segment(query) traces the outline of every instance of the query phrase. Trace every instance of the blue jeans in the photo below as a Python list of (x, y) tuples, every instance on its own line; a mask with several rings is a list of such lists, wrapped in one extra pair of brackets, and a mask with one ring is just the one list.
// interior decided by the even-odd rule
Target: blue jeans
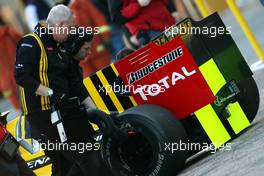
[(117, 25), (113, 24), (111, 24), (112, 37), (111, 40), (111, 51), (113, 60), (115, 59), (116, 55), (119, 51), (125, 47), (122, 36), (122, 32)]

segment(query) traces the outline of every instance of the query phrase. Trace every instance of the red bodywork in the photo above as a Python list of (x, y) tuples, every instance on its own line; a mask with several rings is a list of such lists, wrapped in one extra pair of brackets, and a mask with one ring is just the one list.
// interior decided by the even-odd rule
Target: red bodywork
[[(126, 85), (134, 85), (130, 88), (130, 92), (138, 104), (154, 104), (159, 105), (173, 112), (178, 119), (183, 119), (199, 109), (213, 102), (215, 98), (207, 83), (201, 73), (194, 59), (186, 46), (179, 36), (171, 41), (161, 46), (156, 45), (155, 43), (151, 43), (118, 62), (115, 65), (122, 79)], [(130, 64), (126, 63), (129, 61)]]
[(5, 138), (8, 133), (4, 126), (0, 123), (0, 144), (2, 144), (2, 142), (3, 142)]

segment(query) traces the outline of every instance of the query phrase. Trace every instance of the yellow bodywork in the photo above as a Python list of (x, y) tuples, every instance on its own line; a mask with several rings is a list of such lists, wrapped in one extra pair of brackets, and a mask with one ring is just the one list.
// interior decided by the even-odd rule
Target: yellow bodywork
[[(31, 161), (38, 158), (45, 156), (45, 153), (43, 151), (37, 152), (39, 153), (32, 154), (27, 151), (22, 147), (20, 145), (19, 150), (19, 152), (22, 157), (27, 161)], [(51, 164), (48, 165), (35, 170), (34, 171), (37, 175), (38, 176), (47, 176), (51, 175)], [(8, 131), (15, 137), (16, 135), (16, 127), (18, 120), (19, 117), (16, 117), (16, 118), (8, 122), (7, 127)]]

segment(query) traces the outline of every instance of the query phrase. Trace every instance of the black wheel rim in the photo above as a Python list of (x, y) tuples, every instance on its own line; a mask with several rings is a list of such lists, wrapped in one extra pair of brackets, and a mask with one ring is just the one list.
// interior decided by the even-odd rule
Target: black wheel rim
[(139, 174), (146, 173), (152, 165), (154, 157), (154, 153), (152, 145), (144, 135), (138, 132), (133, 131), (129, 131), (128, 139), (123, 142), (118, 148), (118, 153), (120, 157), (120, 161), (121, 161), (124, 168), (128, 168), (134, 172), (134, 174)]

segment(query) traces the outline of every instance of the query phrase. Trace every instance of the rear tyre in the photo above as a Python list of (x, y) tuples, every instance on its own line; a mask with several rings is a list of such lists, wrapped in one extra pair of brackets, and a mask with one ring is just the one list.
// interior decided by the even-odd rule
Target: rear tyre
[[(180, 122), (176, 119), (172, 113), (158, 106), (152, 105), (141, 105), (143, 106), (134, 107), (118, 115), (123, 119), (126, 126), (132, 126), (133, 130), (128, 132), (128, 138), (120, 143), (109, 138), (104, 139), (102, 147), (102, 155), (113, 175), (118, 176), (120, 175), (125, 176), (135, 175), (166, 176), (175, 176), (178, 171), (182, 169), (185, 163), (188, 152), (179, 150), (180, 144), (186, 144), (187, 139), (185, 131)], [(172, 151), (172, 146), (173, 145), (175, 150)]]

